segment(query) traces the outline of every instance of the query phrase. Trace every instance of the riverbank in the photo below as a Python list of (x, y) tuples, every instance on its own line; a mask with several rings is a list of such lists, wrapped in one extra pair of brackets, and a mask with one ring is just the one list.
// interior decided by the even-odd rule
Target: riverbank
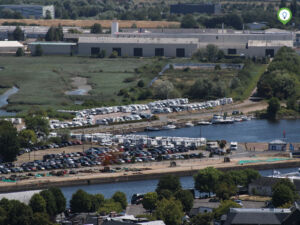
[[(48, 188), (50, 186), (62, 187), (71, 186), (86, 185), (106, 183), (111, 183), (142, 180), (157, 179), (167, 174), (173, 174), (179, 176), (192, 176), (200, 169), (210, 166), (226, 171), (227, 170), (232, 170), (250, 168), (260, 170), (300, 167), (300, 159), (283, 160), (287, 158), (280, 158), (284, 161), (265, 162), (267, 161), (262, 162), (245, 164), (239, 164), (240, 160), (254, 160), (250, 157), (246, 158), (233, 159), (228, 163), (223, 163), (223, 158), (217, 159), (209, 159), (190, 161), (177, 162), (177, 167), (171, 167), (167, 164), (156, 166), (146, 165), (149, 167), (140, 167), (140, 171), (136, 172), (132, 171), (128, 172), (104, 173), (97, 172), (85, 174), (79, 174), (70, 176), (56, 177), (35, 177), (32, 179), (13, 182), (0, 182), (0, 193), (14, 192), (28, 190), (35, 190)], [(255, 157), (255, 160), (266, 160), (271, 157)]]

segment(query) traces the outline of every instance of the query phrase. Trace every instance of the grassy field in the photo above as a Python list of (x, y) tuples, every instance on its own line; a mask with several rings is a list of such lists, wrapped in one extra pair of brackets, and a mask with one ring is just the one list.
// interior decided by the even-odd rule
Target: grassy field
[[(55, 109), (60, 108), (70, 108), (73, 104), (73, 100), (78, 99), (78, 100), (93, 99), (100, 101), (109, 101), (113, 98), (115, 102), (120, 101), (120, 97), (115, 94), (121, 89), (136, 86), (136, 81), (125, 83), (123, 79), (139, 76), (135, 73), (135, 69), (144, 65), (153, 63), (153, 59), (99, 59), (76, 57), (13, 57), (4, 57), (0, 56), (0, 65), (5, 67), (0, 73), (1, 86), (10, 86), (17, 85), (20, 89), (18, 93), (10, 97), (8, 109), (13, 110), (22, 111), (30, 108), (36, 105), (46, 108), (50, 107)], [(93, 88), (88, 96), (81, 96), (77, 97), (67, 96), (64, 92), (73, 88), (71, 85), (71, 78), (78, 76), (87, 77), (89, 83)]]
[[(93, 25), (95, 23), (99, 23), (104, 28), (110, 28), (112, 20), (67, 20), (61, 19), (45, 20), (39, 19), (41, 20), (31, 19), (0, 19), (0, 24), (3, 24), (5, 22), (13, 23), (14, 22), (20, 23), (24, 23), (28, 25), (33, 24), (37, 24), (41, 26), (56, 26), (60, 25), (65, 26), (70, 26), (89, 27)], [(144, 28), (169, 28), (180, 27), (180, 23), (178, 22), (160, 21), (142, 21), (128, 20), (124, 20), (122, 21), (118, 21), (119, 23), (119, 27), (122, 28), (131, 28), (134, 23), (137, 27)]]

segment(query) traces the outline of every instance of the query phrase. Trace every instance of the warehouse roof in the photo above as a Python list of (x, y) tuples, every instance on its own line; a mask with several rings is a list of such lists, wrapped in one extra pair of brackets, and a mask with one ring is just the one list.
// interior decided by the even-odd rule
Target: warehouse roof
[(21, 42), (15, 41), (0, 41), (0, 47), (20, 47), (20, 48), (24, 47), (23, 44), (19, 43)]
[(129, 38), (103, 37), (80, 37), (78, 43), (127, 43), (134, 43), (153, 44), (198, 44), (198, 39), (196, 38)]
[(293, 47), (293, 41), (291, 40), (249, 40), (248, 43), (248, 47), (267, 47), (282, 46)]
[(31, 42), (33, 43), (29, 43), (29, 45), (57, 45), (64, 46), (62, 45), (72, 46), (76, 45), (76, 43), (62, 42)]

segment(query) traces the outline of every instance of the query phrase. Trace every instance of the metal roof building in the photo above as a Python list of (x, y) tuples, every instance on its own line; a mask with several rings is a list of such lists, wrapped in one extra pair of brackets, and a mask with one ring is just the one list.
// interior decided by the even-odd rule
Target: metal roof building
[(18, 48), (24, 48), (23, 44), (19, 43), (21, 42), (15, 41), (0, 41), (0, 53), (14, 53), (16, 52)]

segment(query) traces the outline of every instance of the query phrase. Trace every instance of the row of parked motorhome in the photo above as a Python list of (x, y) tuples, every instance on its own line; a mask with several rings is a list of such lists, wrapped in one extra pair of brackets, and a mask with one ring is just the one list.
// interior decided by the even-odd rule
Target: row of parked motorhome
[[(120, 106), (103, 107), (88, 109), (77, 111), (73, 111), (76, 115), (73, 121), (65, 122), (67, 121), (62, 122), (57, 120), (51, 120), (50, 127), (53, 129), (59, 128), (76, 127), (99, 124), (100, 125), (107, 125), (113, 123), (130, 121), (146, 119), (150, 119), (153, 115), (151, 114), (168, 113), (183, 111), (198, 110), (214, 107), (221, 105), (229, 104), (233, 103), (232, 98), (224, 98), (211, 101), (202, 102), (198, 103), (189, 103), (189, 100), (186, 98), (178, 98), (176, 99), (169, 99), (151, 102), (147, 104), (136, 104)], [(98, 118), (101, 115), (106, 115), (108, 116)]]

